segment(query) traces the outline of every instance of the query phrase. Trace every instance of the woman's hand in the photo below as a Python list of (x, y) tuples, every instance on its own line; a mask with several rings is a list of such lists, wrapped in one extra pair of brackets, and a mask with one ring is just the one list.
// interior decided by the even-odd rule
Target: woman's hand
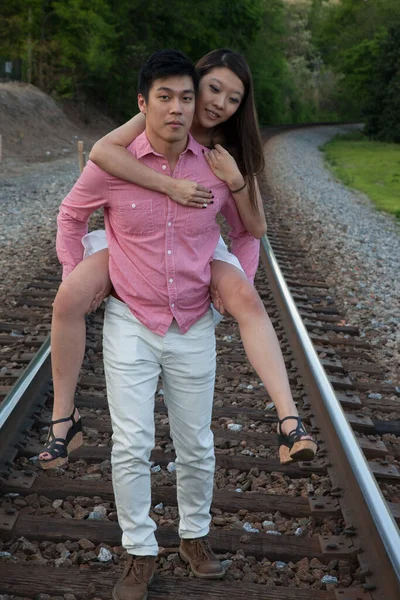
[(106, 297), (107, 297), (104, 292), (100, 292), (96, 294), (96, 295), (92, 301), (92, 302), (87, 313), (85, 314), (89, 314), (96, 311), (100, 306)]
[(105, 299), (109, 296), (112, 290), (112, 284), (110, 280), (109, 282), (103, 289), (96, 293), (94, 297), (86, 314), (89, 314), (96, 311), (100, 306)]
[(237, 189), (243, 186), (245, 182), (235, 160), (232, 155), (219, 144), (216, 144), (215, 148), (207, 153), (205, 155), (207, 161), (214, 174), (223, 181), (225, 181), (231, 190)]
[(213, 305), (216, 310), (222, 315), (226, 315), (227, 313), (222, 303), (222, 301), (219, 295), (216, 287), (211, 283), (210, 288), (210, 294)]
[(167, 186), (167, 194), (170, 199), (182, 205), (197, 208), (202, 208), (212, 202), (213, 195), (211, 191), (196, 182), (184, 179), (175, 179), (171, 178)]

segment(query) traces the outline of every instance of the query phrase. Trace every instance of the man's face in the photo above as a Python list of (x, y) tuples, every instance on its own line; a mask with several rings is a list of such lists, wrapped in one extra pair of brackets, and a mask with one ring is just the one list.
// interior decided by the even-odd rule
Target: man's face
[(141, 94), (138, 95), (138, 102), (140, 111), (146, 115), (146, 132), (156, 136), (166, 142), (172, 143), (181, 141), (185, 139), (191, 126), (194, 114), (195, 106), (195, 101), (194, 86), (192, 78), (188, 76), (171, 76), (164, 78), (155, 80), (150, 88), (147, 102)]

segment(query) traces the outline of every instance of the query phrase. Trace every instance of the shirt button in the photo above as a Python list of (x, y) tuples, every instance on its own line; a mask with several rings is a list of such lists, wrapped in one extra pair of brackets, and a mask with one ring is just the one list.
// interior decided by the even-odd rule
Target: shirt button
[(166, 165), (162, 165), (162, 169), (165, 170), (166, 170), (167, 166), (166, 168)]
[(168, 227), (171, 227), (172, 223), (170, 222), (168, 222)]
[(170, 283), (173, 283), (173, 279), (171, 277), (169, 280)]
[(132, 206), (132, 208), (135, 208), (136, 206), (137, 205), (133, 203)]
[(171, 255), (172, 253), (171, 249), (170, 251), (169, 249), (167, 252), (168, 255)]
[(172, 302), (171, 307), (174, 308), (175, 304), (173, 303)]

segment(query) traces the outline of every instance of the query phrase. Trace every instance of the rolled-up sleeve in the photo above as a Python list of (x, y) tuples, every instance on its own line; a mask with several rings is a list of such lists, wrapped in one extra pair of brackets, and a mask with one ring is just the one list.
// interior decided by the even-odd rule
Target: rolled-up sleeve
[(232, 239), (231, 247), (231, 251), (238, 259), (249, 280), (254, 284), (254, 278), (258, 267), (259, 261), (260, 241), (252, 236), (245, 228), (239, 214), (234, 200), (230, 194), (228, 198), (221, 208), (221, 212), (224, 216), (232, 229), (228, 235)]
[(75, 185), (64, 199), (61, 204), (57, 220), (58, 228), (56, 242), (56, 249), (59, 260), (63, 267), (63, 279), (82, 261), (84, 248), (81, 240), (88, 230), (88, 221), (91, 214), (100, 208), (109, 206), (108, 177), (107, 173), (89, 161)]

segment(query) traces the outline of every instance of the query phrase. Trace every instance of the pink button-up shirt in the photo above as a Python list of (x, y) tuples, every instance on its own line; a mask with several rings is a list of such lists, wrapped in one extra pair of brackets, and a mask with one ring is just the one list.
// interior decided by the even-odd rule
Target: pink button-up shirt
[[(259, 242), (245, 230), (228, 186), (212, 173), (202, 152), (203, 147), (189, 135), (188, 145), (180, 156), (172, 177), (194, 180), (212, 190), (215, 202), (204, 209), (195, 209), (182, 206), (162, 194), (113, 177), (89, 161), (77, 182), (61, 204), (58, 220), (57, 253), (63, 268), (63, 277), (67, 276), (83, 258), (82, 237), (86, 234), (89, 215), (103, 206), (109, 253), (109, 273), (116, 292), (126, 303), (131, 311), (144, 325), (157, 334), (165, 335), (174, 318), (184, 334), (209, 308), (210, 265), (220, 234), (220, 229), (215, 219), (218, 212), (223, 214), (231, 227), (232, 251), (237, 257), (250, 280), (254, 278), (259, 256)], [(171, 175), (168, 160), (153, 150), (144, 132), (127, 149), (144, 164), (162, 173)]]

